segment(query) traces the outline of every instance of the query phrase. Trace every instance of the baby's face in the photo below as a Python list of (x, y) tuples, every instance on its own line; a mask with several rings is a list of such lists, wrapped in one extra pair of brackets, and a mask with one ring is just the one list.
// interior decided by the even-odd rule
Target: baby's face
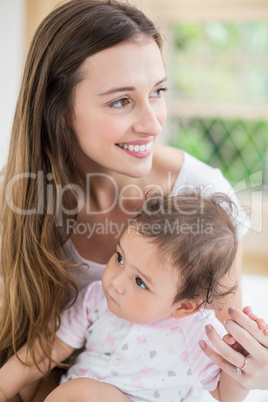
[(177, 307), (172, 303), (177, 292), (178, 280), (178, 275), (175, 269), (168, 261), (164, 262), (160, 261), (157, 251), (157, 246), (151, 243), (149, 239), (137, 233), (134, 228), (129, 228), (125, 232), (118, 243), (115, 253), (109, 261), (104, 271), (102, 279), (103, 289), (107, 300), (108, 306), (112, 313), (119, 317), (135, 323), (149, 323), (165, 319), (170, 318)]

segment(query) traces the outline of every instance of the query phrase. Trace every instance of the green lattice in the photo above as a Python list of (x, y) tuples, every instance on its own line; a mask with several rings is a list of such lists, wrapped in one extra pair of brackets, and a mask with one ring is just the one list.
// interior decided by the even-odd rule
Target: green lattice
[[(222, 120), (218, 119), (208, 120), (198, 118), (190, 119), (176, 119), (177, 131), (172, 140), (170, 145), (183, 149), (199, 159), (215, 167), (220, 168), (227, 179), (234, 184), (245, 178), (249, 177), (260, 170), (266, 171), (266, 157), (268, 150), (267, 142), (268, 136), (268, 122), (253, 121), (247, 122), (239, 120)], [(265, 173), (263, 176), (263, 185), (265, 180)]]

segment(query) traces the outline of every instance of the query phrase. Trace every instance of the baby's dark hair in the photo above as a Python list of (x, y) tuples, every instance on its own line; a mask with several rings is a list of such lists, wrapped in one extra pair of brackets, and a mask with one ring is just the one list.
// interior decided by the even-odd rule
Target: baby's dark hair
[(149, 238), (157, 246), (161, 263), (168, 261), (178, 269), (179, 279), (179, 289), (174, 299), (174, 303), (184, 300), (195, 300), (199, 307), (211, 303), (235, 292), (237, 286), (233, 282), (231, 287), (222, 286), (221, 281), (230, 270), (236, 254), (238, 243), (235, 227), (233, 221), (236, 215), (236, 206), (225, 194), (217, 193), (204, 197), (199, 190), (171, 195), (147, 194), (142, 209), (136, 217), (133, 223), (138, 233)]

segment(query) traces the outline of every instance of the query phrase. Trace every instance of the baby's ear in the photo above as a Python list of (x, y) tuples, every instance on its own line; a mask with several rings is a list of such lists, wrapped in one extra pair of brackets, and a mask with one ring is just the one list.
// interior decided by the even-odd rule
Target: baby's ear
[(174, 309), (172, 313), (172, 317), (176, 319), (179, 319), (189, 315), (193, 314), (198, 310), (198, 306), (196, 302), (194, 301), (182, 301), (178, 303), (177, 302), (174, 306)]

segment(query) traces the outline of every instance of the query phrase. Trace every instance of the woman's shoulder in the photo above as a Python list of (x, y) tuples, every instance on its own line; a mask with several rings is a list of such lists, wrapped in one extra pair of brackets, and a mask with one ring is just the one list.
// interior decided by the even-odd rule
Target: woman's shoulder
[(184, 157), (184, 153), (182, 150), (166, 145), (156, 143), (155, 145), (153, 163), (153, 168), (154, 168), (158, 170), (163, 169), (173, 171), (174, 169), (177, 173), (180, 168), (183, 162)]

